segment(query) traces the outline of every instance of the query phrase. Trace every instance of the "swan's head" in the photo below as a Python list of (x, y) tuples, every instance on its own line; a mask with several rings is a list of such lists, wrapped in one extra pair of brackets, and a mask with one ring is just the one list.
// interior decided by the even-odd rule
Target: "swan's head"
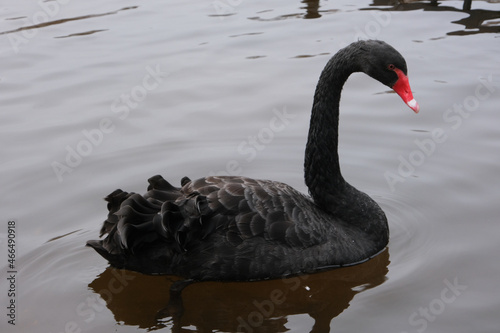
[(415, 113), (419, 113), (419, 105), (413, 97), (407, 75), (407, 68), (405, 60), (400, 53), (391, 46), (384, 42), (375, 40), (362, 41), (363, 45), (360, 47), (363, 51), (362, 63), (360, 64), (363, 71), (373, 78), (393, 89)]

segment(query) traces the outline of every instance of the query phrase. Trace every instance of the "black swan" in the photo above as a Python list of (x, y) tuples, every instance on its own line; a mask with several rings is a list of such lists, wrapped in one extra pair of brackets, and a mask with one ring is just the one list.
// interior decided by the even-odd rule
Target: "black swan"
[(144, 195), (117, 190), (106, 197), (109, 214), (101, 229), (101, 235), (108, 234), (104, 240), (93, 240), (86, 242), (114, 266), (149, 274), (163, 274), (176, 275), (192, 281), (218, 280), (223, 281), (242, 281), (271, 279), (360, 263), (374, 257), (386, 247), (389, 237), (387, 219), (379, 205), (367, 195), (347, 183), (341, 175), (337, 150), (338, 136), (339, 104), (342, 86), (352, 72), (363, 72), (394, 90), (416, 114), (420, 108), (413, 98), (408, 81), (406, 61), (394, 48), (382, 41), (368, 40), (355, 42), (337, 52), (329, 61), (321, 74), (315, 92), (305, 157), (305, 181), (310, 193), (310, 197), (297, 191), (284, 183), (233, 176), (211, 176), (192, 181), (185, 176), (181, 181), (181, 187), (175, 187), (158, 175), (149, 179), (148, 192)]

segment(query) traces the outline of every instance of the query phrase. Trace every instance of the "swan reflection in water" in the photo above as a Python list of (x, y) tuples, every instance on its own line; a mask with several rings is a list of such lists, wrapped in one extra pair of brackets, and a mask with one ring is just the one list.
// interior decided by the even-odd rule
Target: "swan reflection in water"
[(193, 284), (183, 290), (181, 297), (170, 296), (170, 288), (177, 278), (170, 276), (153, 276), (129, 271), (119, 270), (109, 267), (89, 284), (89, 288), (101, 296), (118, 323), (153, 330), (169, 327), (173, 332), (180, 331), (182, 327), (196, 327), (198, 331), (281, 332), (287, 331), (288, 315), (308, 314), (314, 321), (314, 325), (310, 328), (310, 332), (329, 332), (331, 320), (349, 307), (350, 302), (356, 294), (380, 285), (385, 282), (389, 263), (389, 252), (387, 247), (381, 254), (366, 262), (358, 265), (330, 270), (325, 272), (282, 279), (254, 282), (202, 282)]

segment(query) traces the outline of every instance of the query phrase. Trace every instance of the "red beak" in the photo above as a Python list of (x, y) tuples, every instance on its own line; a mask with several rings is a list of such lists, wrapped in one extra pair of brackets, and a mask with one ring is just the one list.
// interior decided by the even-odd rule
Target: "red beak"
[(398, 79), (392, 88), (415, 113), (418, 113), (420, 108), (416, 101), (413, 97), (409, 83), (408, 77), (399, 69), (395, 68), (394, 70), (398, 76)]

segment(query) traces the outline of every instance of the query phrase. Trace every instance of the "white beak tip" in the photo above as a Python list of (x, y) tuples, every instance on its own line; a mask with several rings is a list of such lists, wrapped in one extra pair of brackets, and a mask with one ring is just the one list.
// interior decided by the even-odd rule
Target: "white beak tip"
[(416, 100), (414, 99), (413, 99), (408, 102), (407, 103), (408, 106), (416, 113), (418, 113), (420, 108)]

